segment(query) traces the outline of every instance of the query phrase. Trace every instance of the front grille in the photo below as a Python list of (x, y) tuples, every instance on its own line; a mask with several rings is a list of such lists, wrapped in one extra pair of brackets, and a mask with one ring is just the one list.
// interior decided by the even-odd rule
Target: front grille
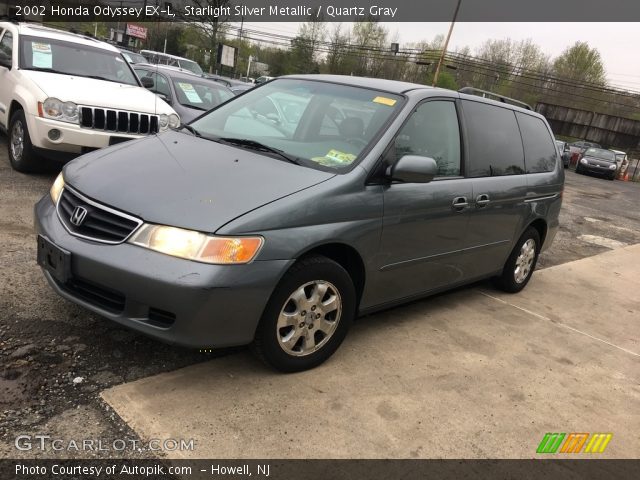
[[(58, 216), (68, 231), (73, 235), (101, 242), (114, 244), (123, 242), (142, 224), (141, 220), (97, 203), (70, 189), (65, 187), (60, 197), (57, 208)], [(81, 221), (74, 223), (72, 218), (79, 207), (87, 212)]]
[(124, 310), (126, 297), (121, 293), (78, 278), (73, 278), (64, 284), (58, 284), (61, 288), (70, 294), (82, 300), (116, 314), (122, 313)]
[(83, 106), (80, 109), (80, 127), (113, 132), (144, 135), (157, 133), (159, 131), (158, 116), (143, 113)]

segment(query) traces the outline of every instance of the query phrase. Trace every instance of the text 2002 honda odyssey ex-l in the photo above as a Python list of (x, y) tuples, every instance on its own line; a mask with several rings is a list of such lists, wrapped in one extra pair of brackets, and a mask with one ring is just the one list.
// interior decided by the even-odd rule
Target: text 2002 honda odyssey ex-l
[(226, 103), (180, 129), (87, 154), (66, 165), (47, 196), (36, 205), (39, 262), (48, 281), (60, 295), (117, 322), (161, 340), (187, 346), (211, 348), (251, 343), (262, 358), (283, 372), (312, 368), (328, 358), (339, 346), (356, 316), (487, 277), (497, 277), (504, 290), (517, 293), (529, 282), (540, 251), (550, 244), (557, 230), (564, 174), (550, 129), (542, 116), (523, 108), (457, 92), (392, 81), (334, 76), (292, 76), (274, 80)]

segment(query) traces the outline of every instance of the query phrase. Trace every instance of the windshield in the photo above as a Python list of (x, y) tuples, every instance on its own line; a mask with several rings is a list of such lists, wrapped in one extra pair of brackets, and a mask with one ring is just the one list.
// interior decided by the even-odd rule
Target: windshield
[(403, 98), (399, 95), (362, 88), (309, 80), (287, 79), (278, 79), (253, 90), (214, 110), (190, 125), (204, 136), (251, 140), (281, 151), (299, 160), (302, 164), (324, 170), (337, 171), (349, 169), (360, 160), (360, 156), (383, 126), (394, 116), (401, 106)]
[(185, 106), (201, 110), (209, 110), (234, 96), (232, 92), (225, 89), (215, 84), (213, 81), (207, 82), (189, 79), (172, 79), (178, 102)]
[(589, 156), (592, 157), (611, 162), (615, 162), (615, 154), (608, 150), (594, 148), (590, 148), (585, 152), (585, 156)]
[(137, 80), (127, 63), (118, 52), (114, 52), (77, 43), (39, 37), (21, 36), (20, 41), (20, 68), (27, 70), (38, 70), (70, 75), (99, 79), (138, 86)]
[(122, 54), (129, 63), (147, 63), (147, 61), (145, 57), (139, 54), (131, 52), (129, 52), (121, 51)]
[(180, 67), (190, 71), (199, 75), (200, 75), (204, 72), (203, 71), (199, 65), (195, 62), (190, 60), (184, 59), (180, 59), (179, 62)]

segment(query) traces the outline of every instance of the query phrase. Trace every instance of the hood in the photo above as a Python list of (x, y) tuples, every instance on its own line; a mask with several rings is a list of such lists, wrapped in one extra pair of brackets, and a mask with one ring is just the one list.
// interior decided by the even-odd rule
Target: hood
[(142, 87), (77, 76), (57, 74), (48, 72), (32, 71), (24, 71), (24, 73), (49, 97), (57, 98), (62, 101), (71, 101), (80, 105), (105, 107), (147, 113), (173, 113), (172, 108), (156, 95)]
[(90, 198), (141, 218), (148, 222), (168, 225), (208, 232), (214, 232), (228, 222), (254, 209), (332, 178), (335, 174), (311, 169), (247, 150), (217, 143), (185, 133), (171, 132), (124, 143), (85, 155), (69, 163), (64, 169), (65, 182)]

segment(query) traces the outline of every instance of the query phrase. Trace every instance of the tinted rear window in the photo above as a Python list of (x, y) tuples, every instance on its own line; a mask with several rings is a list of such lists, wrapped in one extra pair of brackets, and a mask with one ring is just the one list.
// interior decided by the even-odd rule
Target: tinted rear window
[(523, 149), (520, 134), (513, 110), (478, 102), (462, 100), (468, 135), (470, 168), (469, 177), (495, 176), (521, 174), (525, 172)]
[(537, 173), (553, 171), (557, 160), (557, 152), (553, 145), (553, 140), (544, 122), (539, 118), (529, 115), (516, 112), (516, 117), (521, 131), (524, 150), (526, 169), (526, 173)]

